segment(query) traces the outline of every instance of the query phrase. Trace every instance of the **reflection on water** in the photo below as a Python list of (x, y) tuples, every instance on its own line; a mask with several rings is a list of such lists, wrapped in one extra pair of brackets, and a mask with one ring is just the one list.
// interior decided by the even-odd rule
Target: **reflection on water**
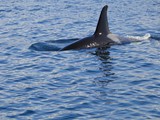
[(113, 92), (112, 89), (111, 89), (107, 86), (114, 81), (114, 77), (115, 73), (114, 74), (112, 70), (113, 66), (111, 60), (112, 62), (112, 60), (110, 56), (110, 52), (105, 48), (100, 48), (102, 49), (98, 49), (93, 53), (92, 54), (97, 56), (98, 60), (100, 61), (99, 70), (103, 72), (101, 72), (102, 74), (101, 76), (97, 76), (94, 80), (93, 85), (94, 83), (97, 87), (94, 90), (94, 92), (97, 98), (103, 100), (107, 101), (105, 102), (110, 102), (110, 100), (108, 98), (108, 94), (112, 93)]
[[(159, 70), (160, 66), (159, 51), (160, 42), (159, 25), (159, 4), (152, 0), (142, 0), (132, 2), (128, 0), (123, 0), (119, 2), (111, 0), (98, 2), (93, 0), (85, 1), (85, 5), (83, 0), (75, 1), (58, 0), (54, 3), (50, 0), (33, 0), (29, 2), (13, 0), (9, 2), (5, 0), (1, 0), (0, 5), (0, 35), (1, 39), (0, 44), (1, 51), (0, 56), (0, 120), (16, 119), (17, 120), (49, 120), (67, 120), (78, 119), (91, 120), (95, 119), (104, 120), (134, 119), (139, 120), (159, 120), (160, 116), (160, 91), (159, 93), (160, 85), (159, 79), (160, 77)], [(69, 39), (72, 38), (82, 38), (93, 33), (95, 29), (100, 10), (105, 4), (109, 5), (110, 26), (113, 32), (120, 35), (136, 35), (140, 36), (146, 33), (150, 33), (152, 41), (113, 46), (108, 49), (93, 49), (59, 52), (54, 52), (79, 39)], [(29, 49), (27, 48), (32, 45)]]
[(110, 76), (114, 75), (113, 71), (112, 73), (112, 64), (110, 54), (110, 52), (105, 49), (101, 48), (103, 49), (97, 49), (94, 54), (96, 55), (101, 62), (99, 69), (103, 72), (103, 76), (102, 77), (109, 81), (109, 82), (113, 80), (110, 79)]

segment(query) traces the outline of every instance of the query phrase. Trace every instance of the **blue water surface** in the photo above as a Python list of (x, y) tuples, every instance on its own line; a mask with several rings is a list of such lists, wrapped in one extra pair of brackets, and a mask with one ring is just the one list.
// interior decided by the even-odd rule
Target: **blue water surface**
[[(160, 1), (158, 0), (108, 0), (76, 0), (72, 1), (62, 0), (1, 0), (0, 3), (0, 119), (5, 120), (77, 120), (160, 120)], [(142, 36), (147, 33), (151, 34), (151, 38), (142, 42), (120, 45), (116, 45), (106, 50), (99, 51), (95, 49), (71, 51), (56, 51), (63, 47), (76, 40), (93, 34), (102, 8), (106, 3), (109, 6), (108, 13), (110, 28), (112, 32), (124, 36), (129, 35)], [(39, 45), (33, 49), (29, 48), (36, 43)], [(49, 43), (45, 41), (53, 41)]]

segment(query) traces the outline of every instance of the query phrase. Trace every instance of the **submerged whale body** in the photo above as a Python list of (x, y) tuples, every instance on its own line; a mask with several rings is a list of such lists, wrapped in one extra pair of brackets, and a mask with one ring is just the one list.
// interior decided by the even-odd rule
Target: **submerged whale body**
[[(112, 46), (110, 45), (119, 44), (131, 42), (141, 41), (141, 39), (132, 38), (119, 36), (111, 33), (109, 29), (108, 20), (107, 15), (108, 5), (105, 5), (102, 9), (98, 22), (96, 29), (93, 35), (89, 37), (84, 38), (73, 43), (61, 49), (61, 51), (66, 50), (74, 50), (78, 49), (95, 48), (106, 48)], [(147, 40), (150, 36), (150, 34), (146, 34)]]

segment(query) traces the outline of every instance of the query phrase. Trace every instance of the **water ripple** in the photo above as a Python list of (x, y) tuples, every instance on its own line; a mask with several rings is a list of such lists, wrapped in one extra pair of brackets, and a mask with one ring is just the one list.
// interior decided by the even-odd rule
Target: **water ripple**
[[(98, 119), (103, 120), (146, 119), (158, 120), (160, 117), (160, 105), (159, 101), (160, 97), (160, 84), (159, 79), (160, 57), (159, 14), (159, 4), (155, 1), (125, 1), (112, 0), (98, 2), (89, 0), (84, 2), (84, 0), (74, 1), (67, 1), (63, 0), (59, 1), (40, 0), (30, 1), (21, 1), (11, 0), (9, 1), (1, 0), (0, 7), (0, 92), (0, 117), (2, 120), (11, 119), (29, 119), (58, 120), (85, 119), (89, 120)], [(95, 29), (99, 14), (101, 9), (105, 4), (109, 4), (109, 21), (111, 32), (131, 36), (140, 36), (147, 33), (151, 34), (151, 39), (136, 43), (121, 45), (116, 45), (104, 50), (98, 50), (94, 49), (74, 51), (57, 51), (61, 48), (80, 38), (93, 34)]]

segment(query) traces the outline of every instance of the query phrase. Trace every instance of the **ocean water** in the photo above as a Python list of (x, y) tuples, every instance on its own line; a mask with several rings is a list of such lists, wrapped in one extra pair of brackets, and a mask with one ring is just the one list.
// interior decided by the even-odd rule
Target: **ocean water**
[[(74, 1), (60, 0), (0, 0), (0, 120), (89, 120), (160, 120), (160, 0), (137, 0), (133, 1), (127, 0), (76, 0)], [(139, 42), (121, 45), (115, 45), (108, 49), (101, 51), (94, 49), (82, 50), (58, 51), (58, 49), (63, 47), (76, 40), (93, 34), (102, 8), (106, 4), (109, 6), (108, 13), (110, 28), (112, 32), (123, 36), (140, 37), (148, 33), (152, 36), (147, 40)]]

